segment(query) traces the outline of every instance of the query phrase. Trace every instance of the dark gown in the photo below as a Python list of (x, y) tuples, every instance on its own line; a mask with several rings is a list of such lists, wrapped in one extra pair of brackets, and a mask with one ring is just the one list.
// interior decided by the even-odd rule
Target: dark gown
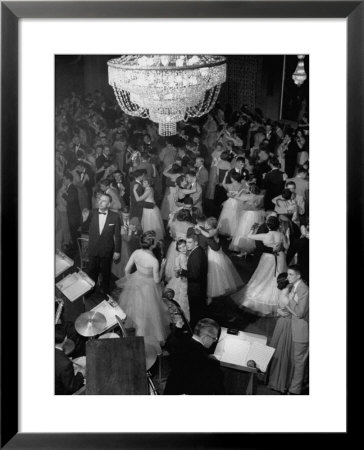
[(294, 365), (293, 360), (293, 348), (291, 322), (291, 314), (287, 317), (281, 317), (277, 320), (273, 335), (269, 343), (269, 346), (274, 347), (276, 350), (270, 363), (267, 378), (267, 384), (269, 388), (284, 393), (288, 390), (293, 374)]

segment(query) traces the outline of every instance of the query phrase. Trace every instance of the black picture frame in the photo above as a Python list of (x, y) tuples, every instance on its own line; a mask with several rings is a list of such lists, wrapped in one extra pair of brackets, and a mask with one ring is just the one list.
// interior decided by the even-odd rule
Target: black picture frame
[[(158, 449), (167, 448), (256, 448), (261, 446), (263, 440), (268, 440), (277, 435), (245, 433), (243, 440), (239, 433), (192, 434), (146, 433), (135, 434), (97, 433), (58, 434), (36, 433), (18, 433), (18, 329), (8, 317), (18, 317), (18, 305), (16, 300), (18, 295), (18, 116), (18, 23), (21, 18), (271, 18), (347, 18), (347, 73), (348, 77), (347, 96), (347, 166), (348, 181), (347, 202), (347, 243), (349, 248), (347, 284), (354, 293), (363, 272), (363, 261), (355, 264), (351, 261), (350, 255), (363, 253), (362, 227), (363, 223), (363, 185), (361, 178), (364, 142), (363, 132), (364, 64), (364, 1), (204, 1), (188, 2), (178, 1), (160, 2), (156, 1), (88, 2), (42, 2), (6, 2), (1, 3), (1, 310), (1, 448), (12, 449), (49, 449), (144, 448), (150, 446)], [(290, 434), (279, 436), (281, 449), (287, 444)], [(350, 433), (342, 433), (334, 438), (336, 442), (348, 437)], [(305, 444), (310, 437), (308, 433), (300, 438), (299, 445)], [(314, 441), (318, 443), (317, 433)]]

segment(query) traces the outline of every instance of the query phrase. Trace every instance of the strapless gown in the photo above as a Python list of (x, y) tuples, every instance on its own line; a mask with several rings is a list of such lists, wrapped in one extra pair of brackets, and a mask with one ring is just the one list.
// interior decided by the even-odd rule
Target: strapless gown
[(144, 274), (137, 270), (137, 271), (117, 281), (117, 286), (122, 289), (118, 302), (128, 318), (132, 320), (136, 331), (136, 336), (143, 336), (147, 338), (153, 338), (160, 342), (164, 342), (169, 334), (169, 327), (170, 319), (167, 307), (162, 300), (162, 289), (160, 285), (155, 283), (152, 273), (148, 274)]

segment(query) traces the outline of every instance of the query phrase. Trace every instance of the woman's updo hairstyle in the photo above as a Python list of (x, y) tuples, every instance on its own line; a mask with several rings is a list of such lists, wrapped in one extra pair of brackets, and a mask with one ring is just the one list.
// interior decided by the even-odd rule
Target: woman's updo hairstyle
[(211, 228), (216, 229), (217, 227), (217, 223), (218, 223), (216, 218), (214, 217), (210, 217), (206, 220), (206, 224), (208, 224)]
[(181, 188), (182, 188), (182, 184), (185, 179), (185, 176), (183, 175), (181, 175), (177, 177), (175, 183), (176, 181), (176, 185)]
[(283, 189), (282, 193), (281, 195), (284, 200), (290, 200), (292, 196), (292, 192), (288, 189)]
[(258, 186), (254, 183), (250, 185), (249, 189), (251, 193), (255, 195), (259, 195), (260, 194), (260, 190)]
[(287, 278), (287, 274), (285, 271), (284, 273), (280, 273), (277, 278), (277, 287), (279, 290), (283, 290), (284, 289), (288, 286), (289, 282)]
[(152, 233), (145, 232), (147, 233), (143, 233), (140, 239), (140, 245), (142, 249), (150, 249), (155, 243), (155, 237), (150, 234)]
[(266, 224), (267, 226), (270, 231), (277, 231), (279, 228), (279, 220), (277, 217), (271, 216), (267, 219)]
[(179, 211), (176, 216), (176, 219), (181, 222), (189, 222), (190, 220), (190, 215), (189, 211), (183, 209)]

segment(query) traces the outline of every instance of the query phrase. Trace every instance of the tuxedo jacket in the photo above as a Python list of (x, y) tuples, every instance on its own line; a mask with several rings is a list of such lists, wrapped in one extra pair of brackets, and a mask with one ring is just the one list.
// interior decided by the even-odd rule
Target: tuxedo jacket
[(88, 230), (89, 235), (88, 254), (91, 257), (99, 256), (100, 257), (112, 257), (114, 252), (121, 253), (121, 225), (120, 216), (116, 213), (109, 210), (107, 215), (105, 224), (101, 234), (99, 230), (99, 217), (98, 210), (93, 210), (90, 214), (87, 220), (82, 227), (83, 231)]
[(234, 168), (230, 170), (226, 178), (226, 183), (229, 184), (233, 182), (233, 179), (231, 178), (231, 174), (234, 173), (234, 172), (239, 174), (239, 177), (237, 181), (240, 182), (243, 180), (249, 180), (249, 174), (248, 170), (244, 169), (244, 168), (240, 171), (239, 171)]
[(308, 343), (309, 341), (309, 289), (302, 279), (298, 284), (292, 299), (288, 303), (289, 306), (294, 312), (297, 316), (292, 315), (292, 338), (293, 342)]
[[(273, 253), (273, 249), (274, 248), (265, 246), (262, 241), (258, 241), (258, 239), (255, 243), (256, 248), (259, 253)], [(262, 223), (258, 228), (256, 234), (262, 234), (270, 232), (266, 223)]]
[(70, 359), (66, 356), (62, 350), (55, 348), (55, 395), (70, 395), (72, 394), (83, 386), (83, 381), (84, 379), (81, 373), (74, 374), (74, 370), (73, 365)]
[(225, 393), (224, 384), (224, 377), (218, 361), (209, 357), (208, 351), (202, 344), (191, 338), (190, 338), (174, 353), (170, 356), (171, 369), (172, 369), (167, 381), (164, 393), (166, 395), (179, 395), (183, 394), (192, 395), (222, 395)]
[(199, 246), (194, 249), (188, 258), (187, 263), (187, 270), (182, 270), (182, 275), (186, 277), (188, 282), (188, 285), (189, 301), (191, 296), (195, 297), (203, 298), (206, 296), (207, 282), (207, 273), (208, 265), (207, 256), (205, 250)]
[(72, 224), (76, 225), (81, 223), (81, 212), (80, 208), (77, 188), (72, 184), (70, 184), (67, 190), (63, 195), (63, 197), (67, 203), (67, 215), (70, 226)]

